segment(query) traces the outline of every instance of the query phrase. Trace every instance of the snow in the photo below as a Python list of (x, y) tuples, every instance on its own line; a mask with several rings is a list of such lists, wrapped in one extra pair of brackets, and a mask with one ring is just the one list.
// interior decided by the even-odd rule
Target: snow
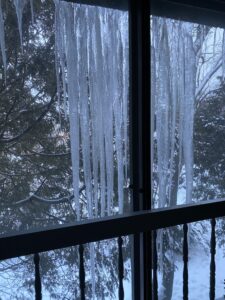
[[(210, 254), (206, 252), (202, 247), (198, 246), (189, 253), (188, 273), (189, 275), (189, 300), (204, 299), (209, 299), (209, 285), (210, 263)], [(225, 294), (224, 285), (225, 274), (224, 269), (225, 261), (224, 252), (224, 248), (217, 247), (216, 254), (216, 299), (223, 299), (223, 295)], [(176, 270), (174, 276), (174, 280), (172, 300), (183, 300), (183, 267), (182, 256), (177, 256), (175, 260)], [(163, 290), (161, 284), (161, 273), (159, 276), (159, 300), (162, 299), (163, 294)]]

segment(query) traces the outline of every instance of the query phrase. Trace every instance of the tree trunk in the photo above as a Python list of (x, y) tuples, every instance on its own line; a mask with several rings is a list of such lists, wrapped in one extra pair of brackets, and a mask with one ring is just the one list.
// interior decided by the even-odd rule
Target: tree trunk
[(173, 288), (174, 275), (175, 267), (173, 256), (171, 257), (165, 254), (171, 251), (171, 245), (169, 240), (169, 236), (171, 232), (171, 229), (165, 229), (162, 236), (163, 248), (162, 250), (163, 254), (163, 281), (162, 279), (164, 289), (164, 293), (163, 300), (171, 300), (172, 296)]
[[(174, 246), (175, 242), (174, 237), (175, 236), (174, 231), (177, 231), (175, 227), (167, 229), (163, 229), (162, 240), (162, 251), (163, 273), (163, 277), (162, 282), (164, 289), (164, 295), (163, 300), (171, 300), (172, 298), (173, 287), (175, 267), (174, 256)], [(179, 157), (177, 154), (174, 159), (174, 172), (172, 175), (170, 200), (169, 201), (169, 206), (171, 207), (176, 205), (177, 203), (177, 196), (179, 181), (178, 183), (179, 167)]]

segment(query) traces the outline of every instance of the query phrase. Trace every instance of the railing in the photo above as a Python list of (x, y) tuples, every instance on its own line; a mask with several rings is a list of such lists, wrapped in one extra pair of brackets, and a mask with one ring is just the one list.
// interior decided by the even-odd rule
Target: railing
[[(52, 250), (64, 247), (79, 245), (79, 275), (81, 299), (85, 299), (85, 279), (84, 256), (84, 244), (113, 238), (117, 238), (118, 242), (118, 264), (119, 300), (124, 299), (123, 280), (124, 276), (122, 246), (123, 248), (123, 240), (122, 236), (133, 234), (137, 234), (151, 230), (153, 243), (153, 276), (152, 281), (153, 299), (158, 300), (157, 267), (157, 248), (156, 244), (157, 234), (157, 229), (183, 224), (183, 299), (188, 300), (188, 223), (202, 220), (211, 219), (211, 241), (210, 245), (211, 249), (210, 278), (210, 300), (215, 299), (215, 261), (216, 241), (215, 232), (216, 218), (225, 216), (225, 199), (203, 202), (199, 204), (184, 205), (169, 209), (169, 208), (150, 211), (145, 211), (118, 216), (112, 218), (108, 217), (79, 223), (40, 231), (32, 231), (0, 237), (0, 258), (1, 260), (34, 253), (35, 277), (35, 288), (36, 300), (40, 300), (42, 296), (41, 288), (40, 263), (39, 253), (45, 251)], [(135, 285), (140, 284), (135, 281)], [(150, 294), (148, 299), (152, 299)], [(151, 246), (151, 239), (149, 243)]]

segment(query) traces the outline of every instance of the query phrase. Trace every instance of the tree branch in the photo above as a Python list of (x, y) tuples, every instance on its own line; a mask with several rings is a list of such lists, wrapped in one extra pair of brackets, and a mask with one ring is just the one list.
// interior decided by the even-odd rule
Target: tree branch
[(54, 103), (55, 99), (55, 95), (54, 95), (51, 100), (46, 106), (46, 108), (34, 122), (29, 126), (21, 133), (14, 137), (10, 138), (4, 138), (0, 139), (0, 142), (5, 143), (10, 143), (18, 140), (23, 136), (26, 134), (42, 120), (48, 112), (52, 104)]
[(195, 95), (197, 99), (199, 97), (204, 88), (211, 78), (222, 65), (222, 57), (220, 57), (217, 61), (214, 67), (214, 68), (211, 69), (205, 77), (200, 85), (196, 90), (196, 95)]
[[(20, 205), (28, 202), (32, 200), (36, 200), (40, 202), (42, 202), (48, 204), (58, 204), (66, 202), (70, 202), (74, 197), (74, 195), (72, 194), (67, 197), (62, 197), (53, 199), (49, 199), (42, 197), (39, 196), (35, 193), (33, 193), (33, 194), (25, 198), (14, 203), (14, 205)], [(80, 192), (81, 192), (85, 189), (85, 185), (84, 185), (80, 188)]]

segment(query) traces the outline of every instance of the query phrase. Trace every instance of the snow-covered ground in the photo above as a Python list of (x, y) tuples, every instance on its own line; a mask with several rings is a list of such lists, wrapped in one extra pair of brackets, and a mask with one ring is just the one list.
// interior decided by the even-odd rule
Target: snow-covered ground
[[(189, 277), (189, 300), (195, 300), (199, 299), (204, 300), (209, 300), (209, 294), (210, 266), (210, 254), (208, 250), (208, 254), (203, 247), (199, 246), (189, 252), (189, 263), (188, 267)], [(225, 291), (225, 287), (224, 283), (225, 277), (225, 257), (223, 256), (224, 248), (217, 247), (216, 256), (216, 300), (224, 299)], [(176, 264), (177, 268), (175, 274), (172, 300), (183, 300), (183, 268), (182, 255), (176, 257)], [(161, 277), (159, 273), (159, 300), (162, 299), (162, 294)]]

